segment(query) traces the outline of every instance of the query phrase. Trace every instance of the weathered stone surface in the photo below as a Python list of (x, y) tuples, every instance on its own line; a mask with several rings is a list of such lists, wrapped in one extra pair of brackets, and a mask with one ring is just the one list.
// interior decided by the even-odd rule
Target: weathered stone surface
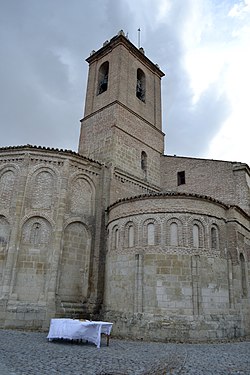
[(163, 155), (164, 142), (161, 124), (161, 78), (164, 73), (122, 35), (117, 36), (89, 58), (89, 74), (84, 117), (81, 122), (81, 133), (79, 143), (79, 154), (67, 151), (30, 146), (0, 148), (0, 325), (6, 327), (47, 328), (52, 317), (93, 317), (114, 321), (114, 334), (129, 337), (163, 340), (217, 339), (243, 336), (250, 333), (250, 185), (250, 171), (247, 165), (241, 163), (168, 156)]

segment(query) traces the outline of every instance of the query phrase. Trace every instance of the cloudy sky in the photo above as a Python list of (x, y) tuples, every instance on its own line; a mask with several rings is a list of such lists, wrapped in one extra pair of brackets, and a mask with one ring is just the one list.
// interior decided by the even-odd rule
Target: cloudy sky
[(137, 29), (141, 28), (141, 44), (144, 48), (146, 55), (166, 73), (162, 84), (163, 130), (166, 135), (166, 154), (199, 157), (246, 162), (250, 165), (250, 100), (250, 0), (61, 0), (0, 0), (0, 102), (1, 128), (0, 146), (31, 144), (77, 150), (79, 133), (79, 119), (82, 117), (88, 67), (85, 61), (91, 50), (100, 48), (105, 40), (109, 39), (122, 29), (127, 33), (131, 42), (137, 45), (138, 36)]

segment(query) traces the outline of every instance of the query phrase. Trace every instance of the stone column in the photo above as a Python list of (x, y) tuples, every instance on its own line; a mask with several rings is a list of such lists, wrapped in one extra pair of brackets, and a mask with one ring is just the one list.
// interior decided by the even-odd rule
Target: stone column
[(46, 287), (47, 301), (47, 312), (46, 319), (44, 322), (44, 328), (46, 328), (49, 324), (50, 319), (55, 316), (56, 310), (56, 295), (58, 278), (59, 266), (63, 233), (64, 218), (65, 214), (67, 201), (68, 191), (68, 183), (70, 162), (69, 159), (65, 159), (63, 167), (61, 173), (61, 182), (58, 206), (58, 208), (56, 212), (54, 233), (51, 248), (53, 252), (50, 256), (50, 268), (47, 277)]
[(232, 260), (230, 255), (227, 251), (227, 249), (225, 249), (225, 251), (227, 259), (227, 264), (228, 282), (228, 294), (229, 304), (229, 308), (233, 308), (234, 307), (233, 294), (233, 277)]
[(11, 299), (11, 295), (13, 286), (15, 282), (15, 267), (17, 259), (21, 237), (21, 233), (20, 222), (24, 214), (25, 206), (26, 191), (27, 187), (27, 181), (29, 169), (30, 158), (28, 152), (24, 156), (22, 165), (20, 169), (20, 175), (16, 187), (17, 192), (16, 197), (16, 202), (15, 206), (10, 208), (11, 218), (11, 231), (6, 262), (5, 267), (3, 281), (3, 296), (7, 299)]
[(192, 290), (193, 310), (193, 314), (197, 316), (200, 314), (201, 307), (200, 303), (201, 299), (200, 293), (201, 295), (200, 284), (200, 262), (199, 255), (193, 255), (191, 259), (191, 263), (192, 281)]
[(105, 210), (108, 204), (109, 199), (110, 177), (110, 170), (104, 166), (101, 171), (96, 191), (95, 214), (95, 224), (93, 229), (90, 259), (89, 282), (89, 287), (88, 310), (90, 314), (95, 314), (99, 313), (103, 301), (104, 289), (105, 271), (106, 249), (106, 215)]
[(134, 298), (134, 313), (142, 313), (143, 311), (143, 255), (141, 254), (136, 254), (135, 257), (135, 279)]

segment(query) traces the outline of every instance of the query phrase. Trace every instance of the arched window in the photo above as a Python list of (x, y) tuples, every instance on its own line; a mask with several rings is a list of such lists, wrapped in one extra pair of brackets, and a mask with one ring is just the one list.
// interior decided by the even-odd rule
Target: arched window
[(35, 222), (32, 226), (30, 234), (30, 243), (35, 244), (33, 245), (38, 245), (41, 241), (41, 224), (37, 222)]
[(47, 244), (50, 243), (52, 229), (50, 223), (45, 219), (41, 217), (32, 217), (26, 221), (23, 226), (22, 235), (22, 244), (27, 245), (38, 245), (42, 247), (46, 247)]
[(128, 228), (128, 247), (133, 247), (134, 245), (134, 229), (133, 225), (130, 225)]
[(106, 61), (100, 67), (98, 75), (98, 82), (97, 95), (98, 95), (106, 91), (107, 91), (108, 87), (109, 69), (109, 63), (110, 62)]
[(170, 245), (173, 246), (178, 246), (178, 227), (177, 223), (171, 223), (170, 228)]
[(145, 102), (146, 86), (146, 80), (144, 72), (140, 69), (137, 69), (137, 79), (136, 90), (136, 94), (137, 98), (144, 102)]
[(199, 237), (199, 232), (200, 230), (198, 225), (196, 224), (194, 224), (193, 227), (193, 247), (194, 247), (198, 248), (200, 244)]
[(218, 233), (218, 229), (216, 227), (212, 227), (211, 230), (211, 248), (214, 249), (218, 249), (219, 243)]
[(148, 245), (155, 245), (155, 227), (153, 223), (149, 223), (147, 226), (147, 241)]
[(242, 294), (244, 297), (247, 296), (247, 289), (246, 276), (245, 261), (244, 256), (241, 252), (240, 256), (240, 260), (241, 276), (241, 280)]
[(145, 173), (147, 170), (147, 155), (145, 151), (142, 151), (141, 154), (141, 168)]
[(116, 249), (118, 248), (119, 240), (119, 233), (118, 228), (117, 226), (114, 230), (114, 248)]

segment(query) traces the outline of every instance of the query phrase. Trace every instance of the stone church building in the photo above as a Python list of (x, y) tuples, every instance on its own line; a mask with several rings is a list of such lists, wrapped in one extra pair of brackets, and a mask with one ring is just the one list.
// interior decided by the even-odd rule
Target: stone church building
[(0, 326), (39, 329), (48, 329), (51, 317), (76, 317), (101, 319), (113, 322), (113, 333), (125, 337), (162, 340), (177, 339), (207, 339), (239, 337), (250, 334), (250, 170), (247, 164), (241, 163), (164, 155), (164, 137), (161, 120), (161, 78), (165, 75), (144, 53), (142, 48), (136, 48), (121, 31), (97, 51), (93, 51), (87, 59), (89, 69), (84, 116), (82, 120), (78, 153), (30, 145), (0, 148)]

